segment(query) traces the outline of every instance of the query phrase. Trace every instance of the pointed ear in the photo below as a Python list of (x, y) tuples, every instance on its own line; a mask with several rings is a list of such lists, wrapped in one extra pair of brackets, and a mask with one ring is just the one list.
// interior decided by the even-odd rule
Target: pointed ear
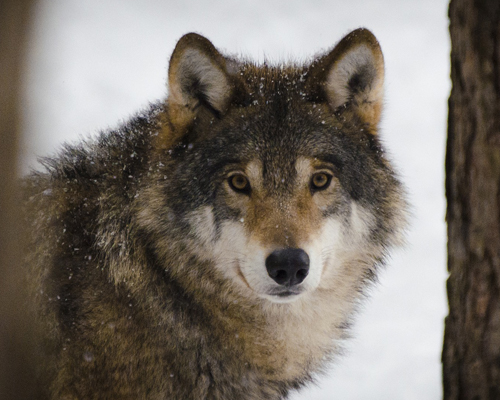
[(343, 38), (331, 52), (315, 61), (310, 68), (309, 77), (310, 87), (314, 97), (319, 100), (326, 100), (334, 111), (350, 110), (358, 116), (371, 127), (371, 132), (375, 133), (380, 120), (383, 102), (384, 64), (383, 56), (378, 42), (373, 34), (368, 29), (357, 29)]
[(172, 123), (184, 125), (195, 117), (199, 107), (205, 107), (219, 118), (227, 110), (234, 92), (236, 78), (232, 77), (228, 71), (233, 61), (225, 58), (219, 53), (209, 40), (195, 33), (191, 33), (184, 36), (178, 41), (170, 60), (168, 75), (169, 91), (168, 101)]

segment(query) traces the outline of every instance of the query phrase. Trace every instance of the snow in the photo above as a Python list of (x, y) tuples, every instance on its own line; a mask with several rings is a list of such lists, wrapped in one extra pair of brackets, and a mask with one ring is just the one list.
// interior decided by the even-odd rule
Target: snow
[(292, 395), (293, 399), (435, 399), (441, 398), (440, 358), (444, 318), (447, 313), (445, 290), (446, 269), (445, 238), (444, 159), (446, 133), (447, 97), (450, 89), (449, 74), (449, 42), (447, 28), (447, 2), (443, 0), (404, 1), (400, 0), (308, 0), (173, 1), (155, 0), (138, 1), (110, 0), (106, 1), (40, 0), (29, 57), (28, 79), (24, 99), (26, 109), (23, 170), (35, 164), (35, 155), (49, 155), (62, 143), (113, 125), (166, 94), (165, 84), (168, 59), (178, 39), (187, 32), (195, 31), (206, 36), (219, 48), (236, 55), (240, 54), (259, 60), (307, 59), (320, 51), (331, 47), (351, 30), (363, 26), (373, 31), (381, 43), (386, 63), (386, 90), (382, 137), (408, 188), (413, 208), (412, 228), (408, 234), (408, 248), (396, 252), (358, 317), (346, 353), (316, 385)]

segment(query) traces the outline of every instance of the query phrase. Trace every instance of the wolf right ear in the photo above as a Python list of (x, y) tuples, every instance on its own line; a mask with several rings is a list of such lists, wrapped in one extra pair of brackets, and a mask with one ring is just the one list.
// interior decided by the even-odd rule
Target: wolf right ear
[(384, 64), (383, 56), (378, 42), (373, 34), (369, 30), (361, 28), (352, 32), (342, 39), (332, 51), (314, 62), (311, 66), (309, 72), (310, 89), (312, 96), (320, 100), (326, 100), (334, 111), (351, 110), (365, 123), (370, 127), (370, 131), (374, 133), (380, 120), (383, 102)]
[(222, 56), (208, 39), (195, 33), (190, 33), (185, 35), (178, 41), (170, 60), (168, 75), (169, 91), (168, 101), (170, 118), (174, 126), (184, 126), (193, 120), (199, 107), (205, 107), (217, 117), (221, 116), (227, 109), (230, 103), (237, 85), (236, 77), (230, 75), (230, 68), (236, 70), (235, 62)]

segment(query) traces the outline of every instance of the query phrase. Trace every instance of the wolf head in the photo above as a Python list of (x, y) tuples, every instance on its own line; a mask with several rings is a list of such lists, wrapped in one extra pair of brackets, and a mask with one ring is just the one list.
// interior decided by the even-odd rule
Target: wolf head
[(276, 303), (292, 302), (323, 290), (359, 290), (374, 274), (376, 266), (383, 260), (386, 250), (398, 240), (404, 221), (404, 200), (401, 187), (386, 158), (378, 138), (378, 130), (383, 100), (384, 63), (380, 47), (372, 33), (365, 29), (357, 29), (341, 40), (333, 50), (315, 59), (309, 65), (257, 65), (224, 56), (204, 37), (192, 33), (180, 38), (171, 58), (168, 79), (167, 121), (157, 139), (160, 193), (150, 205), (149, 220), (153, 219), (165, 248), (184, 255), (185, 261), (171, 268), (174, 274), (189, 274), (194, 267), (185, 254), (194, 254), (209, 265), (211, 272), (243, 297), (264, 299)]

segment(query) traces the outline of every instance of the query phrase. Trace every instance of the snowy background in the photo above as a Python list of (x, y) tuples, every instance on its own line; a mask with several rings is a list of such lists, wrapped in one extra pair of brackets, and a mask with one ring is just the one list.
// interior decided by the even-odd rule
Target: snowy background
[(25, 129), (23, 171), (36, 166), (36, 155), (49, 155), (64, 141), (72, 141), (103, 128), (112, 127), (152, 101), (165, 97), (168, 59), (177, 41), (184, 33), (195, 31), (208, 37), (218, 48), (233, 54), (243, 54), (259, 60), (305, 59), (332, 46), (351, 30), (363, 26), (372, 30), (380, 41), (386, 59), (386, 105), (382, 126), (382, 136), (409, 190), (414, 215), (406, 249), (396, 252), (357, 320), (347, 352), (316, 385), (293, 395), (293, 400), (355, 399), (382, 400), (441, 399), (440, 357), (443, 333), (443, 321), (447, 311), (445, 292), (446, 267), (445, 244), (444, 158), (446, 133), (447, 99), (450, 88), (447, 0), (328, 0), (288, 1), (259, 0), (209, 1), (40, 0), (32, 35), (28, 77), (25, 93)]

